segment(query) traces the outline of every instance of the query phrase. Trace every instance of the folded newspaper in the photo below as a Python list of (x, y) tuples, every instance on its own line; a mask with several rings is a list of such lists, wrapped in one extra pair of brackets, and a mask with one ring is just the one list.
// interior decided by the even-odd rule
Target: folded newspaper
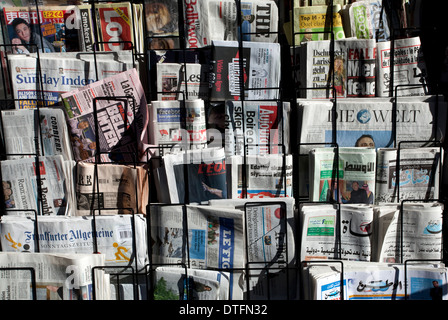
[(363, 1), (357, 1), (347, 5), (349, 13), (349, 22), (351, 35), (359, 39), (375, 39), (379, 41), (384, 41), (389, 40), (390, 36), (389, 24), (386, 12), (382, 5), (382, 1), (376, 0), (365, 0)]
[[(34, 217), (4, 216), (0, 224), (1, 247), (3, 251), (28, 253), (33, 252), (71, 254), (103, 253), (105, 266), (114, 266), (118, 267), (131, 266), (137, 269), (142, 269), (148, 262), (146, 235), (146, 219), (141, 215), (97, 215), (99, 216), (71, 217), (40, 217), (36, 220)], [(38, 229), (37, 236), (34, 230)]]
[(244, 235), (243, 216), (240, 210), (199, 205), (151, 205), (150, 212), (152, 255), (153, 263), (162, 264), (183, 264), (198, 269), (219, 269), (226, 272), (229, 268), (230, 276), (229, 282), (230, 288), (229, 299), (234, 300), (242, 299), (242, 286), (241, 281), (242, 273), (238, 270), (244, 267)]
[(75, 90), (65, 93), (61, 95), (65, 109), (75, 160), (85, 160), (92, 161), (98, 158), (105, 162), (125, 162), (136, 163), (145, 152), (145, 146), (148, 142), (147, 132), (148, 116), (148, 109), (145, 94), (136, 68), (120, 73)]
[(440, 148), (436, 147), (423, 147), (421, 148), (390, 148), (378, 148), (377, 153), (376, 190), (375, 203), (379, 203), (400, 202), (405, 199), (422, 200), (439, 199), (440, 174), (442, 162)]

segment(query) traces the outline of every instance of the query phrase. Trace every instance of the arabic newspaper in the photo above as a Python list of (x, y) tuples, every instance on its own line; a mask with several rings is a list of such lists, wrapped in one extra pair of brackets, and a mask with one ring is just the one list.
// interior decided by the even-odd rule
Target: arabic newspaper
[(35, 137), (39, 143), (39, 155), (62, 155), (64, 160), (73, 160), (72, 152), (64, 114), (63, 110), (55, 108), (45, 108), (41, 108), (32, 110), (28, 109), (1, 111), (1, 125), (4, 135), (5, 151), (7, 155), (7, 159), (19, 158), (36, 154)]
[(274, 101), (233, 101), (227, 100), (225, 104), (226, 111), (225, 116), (225, 146), (226, 156), (250, 154), (266, 154), (289, 153), (289, 136), (290, 102), (278, 103)]
[[(170, 203), (174, 204), (181, 203), (199, 203), (213, 199), (227, 199), (228, 197), (226, 178), (226, 162), (223, 148), (203, 148), (205, 149), (189, 150), (182, 152), (167, 154), (163, 156), (164, 167), (163, 168), (166, 175), (167, 182), (162, 184), (164, 188), (162, 192), (169, 194)], [(186, 166), (187, 172), (184, 171)]]
[[(302, 222), (301, 239), (301, 253), (300, 257), (301, 261), (310, 260), (340, 259), (345, 260), (371, 261), (371, 256), (372, 246), (371, 242), (372, 226), (374, 214), (372, 206), (364, 204), (342, 204), (338, 205), (316, 204), (302, 204), (300, 208), (300, 218)], [(338, 207), (340, 212), (340, 218), (338, 218)]]
[[(299, 143), (329, 143), (336, 142), (339, 147), (355, 147), (358, 139), (365, 135), (370, 135), (373, 139), (375, 148), (387, 148), (394, 147), (393, 122), (392, 123), (394, 107), (393, 103), (386, 98), (376, 98), (368, 99), (348, 98), (346, 99), (338, 99), (336, 112), (337, 117), (333, 120), (333, 103), (329, 101), (323, 101), (298, 99), (297, 103), (299, 110)], [(396, 100), (396, 143), (403, 141), (427, 141), (431, 140), (442, 141), (445, 135), (446, 125), (445, 121), (446, 113), (445, 102), (433, 96), (426, 97), (404, 97)], [(300, 154), (306, 153), (315, 146), (300, 145)], [(414, 147), (425, 146), (424, 142)]]
[[(263, 198), (292, 197), (292, 155), (268, 154), (263, 155), (249, 155), (245, 157), (239, 156), (232, 156), (227, 158), (227, 163), (230, 167), (231, 182), (229, 187), (230, 189), (230, 198), (234, 199), (239, 198)], [(243, 165), (246, 165), (245, 179), (246, 183), (243, 185)]]
[[(42, 253), (32, 253), (0, 252), (0, 268), (27, 268), (27, 270), (6, 270), (2, 271), (2, 280), (0, 283), (0, 300), (29, 300), (33, 299), (33, 294), (32, 290), (33, 286), (30, 269), (34, 269), (35, 275), (36, 300), (92, 300), (92, 286), (97, 284), (92, 283), (92, 268), (96, 266), (100, 266), (104, 265), (104, 254), (78, 254), (74, 255)], [(101, 270), (95, 270), (95, 279), (101, 278)], [(103, 282), (103, 286), (109, 285)]]
[(100, 164), (95, 164), (81, 161), (76, 164), (76, 180), (75, 184), (76, 196), (76, 211), (71, 214), (83, 216), (95, 214), (126, 214), (146, 213), (146, 205), (148, 201), (149, 192), (148, 181), (148, 174), (142, 166), (132, 166), (108, 163)]
[[(37, 220), (33, 217), (7, 216), (3, 217), (0, 226), (1, 243), (3, 251), (14, 252), (33, 252), (70, 254), (91, 253), (100, 252), (105, 255), (104, 262), (106, 266), (130, 266), (143, 268), (148, 261), (146, 242), (146, 220), (142, 215), (100, 215), (94, 216), (76, 217), (60, 216), (52, 217), (42, 216)], [(34, 233), (36, 224), (38, 224), (38, 234)]]
[(422, 203), (414, 202), (412, 203), (403, 203), (403, 209), (401, 210), (398, 204), (394, 211), (388, 210), (378, 211), (379, 219), (389, 214), (394, 216), (385, 219), (386, 223), (379, 221), (378, 238), (378, 248), (379, 262), (402, 262), (411, 259), (442, 259), (442, 220), (443, 204), (435, 202), (433, 203)]
[(386, 12), (382, 8), (382, 2), (377, 0), (368, 0), (366, 1), (360, 1), (354, 2), (349, 5), (349, 14), (351, 33), (353, 36), (359, 39), (376, 39), (379, 41), (385, 41), (390, 39), (390, 32)]
[(258, 0), (241, 1), (241, 23), (238, 22), (237, 4), (232, 0), (222, 0), (218, 1), (202, 0), (194, 1), (184, 0), (185, 21), (187, 48), (199, 48), (211, 45), (212, 41), (216, 40), (221, 41), (239, 41), (241, 32), (243, 37), (241, 40), (245, 41), (260, 42), (277, 42), (278, 23), (279, 19), (277, 5), (274, 1)]
[[(12, 44), (12, 52), (20, 54), (34, 52), (55, 52), (78, 51), (80, 50), (79, 36), (78, 31), (75, 27), (76, 21), (80, 18), (79, 11), (76, 6), (39, 6), (39, 12), (32, 5), (28, 7), (7, 7), (3, 8), (2, 17), (5, 24), (7, 43)], [(24, 30), (30, 34), (23, 33)]]
[[(71, 199), (66, 177), (71, 173), (67, 172), (63, 162), (62, 156), (45, 156), (39, 157), (39, 177), (37, 173), (37, 163), (35, 158), (26, 158), (1, 161), (0, 165), (2, 176), (3, 191), (5, 198), (5, 206), (8, 214), (43, 215), (67, 215), (73, 205), (69, 200)], [(18, 211), (19, 209), (24, 211)]]
[[(101, 152), (99, 156), (103, 162), (122, 161), (133, 163), (140, 159), (133, 159), (136, 153), (139, 157), (145, 152), (144, 147), (148, 142), (147, 124), (149, 120), (147, 103), (143, 87), (140, 81), (138, 71), (134, 68), (74, 90), (61, 95), (65, 109), (68, 126), (71, 137), (73, 153), (76, 161), (82, 160), (93, 161), (97, 156), (96, 152)], [(98, 129), (98, 136), (95, 135)], [(94, 109), (96, 100), (96, 110)]]
[[(242, 94), (248, 100), (269, 100), (278, 99), (279, 95), (280, 73), (280, 46), (278, 43), (260, 42), (254, 42), (242, 41), (242, 52), (239, 51), (239, 43), (236, 41), (219, 41), (213, 40), (212, 45), (212, 58), (209, 76), (210, 96), (210, 101), (235, 100), (241, 100)], [(243, 78), (241, 81), (241, 68), (243, 69)], [(243, 93), (241, 89), (245, 89)]]
[(380, 203), (399, 202), (405, 199), (419, 199), (424, 200), (437, 199), (439, 194), (440, 174), (441, 159), (440, 148), (434, 147), (427, 147), (425, 148), (410, 148), (400, 149), (400, 160), (398, 174), (397, 173), (397, 157), (398, 149), (394, 148), (380, 148), (377, 152), (378, 156), (376, 186), (376, 203)]
[[(242, 211), (246, 226), (248, 269), (249, 289), (250, 299), (295, 299), (298, 294), (297, 288), (294, 284), (297, 277), (294, 267), (296, 260), (295, 236), (296, 232), (295, 207), (294, 198), (279, 198), (273, 199), (261, 198), (259, 199), (246, 199), (210, 200), (209, 205), (215, 207), (238, 209)], [(265, 267), (270, 271), (267, 275)]]
[[(126, 52), (121, 52), (114, 55), (107, 53), (97, 53), (96, 61), (91, 53), (59, 53), (55, 54), (49, 53), (39, 55), (39, 60), (36, 54), (24, 55), (8, 55), (8, 61), (11, 74), (13, 95), (14, 99), (20, 99), (15, 103), (17, 109), (31, 108), (35, 108), (37, 104), (37, 100), (43, 100), (46, 106), (61, 105), (61, 94), (83, 87), (94, 82), (133, 68), (132, 61), (132, 56)], [(38, 71), (38, 65), (40, 68), (40, 74)]]
[(152, 144), (157, 145), (164, 145), (181, 146), (187, 143), (192, 147), (199, 148), (206, 148), (207, 138), (204, 100), (200, 99), (193, 100), (178, 100), (152, 101), (150, 106), (152, 130)]
[[(411, 37), (413, 38), (396, 39), (393, 44), (393, 49), (394, 55), (392, 59), (392, 46), (391, 41), (377, 42), (377, 64), (378, 68), (377, 73), (377, 97), (412, 96), (421, 96), (425, 95), (425, 89), (422, 81), (427, 73), (423, 54), (420, 48), (421, 44), (420, 37)], [(391, 59), (393, 62), (393, 74), (391, 74)]]
[(332, 148), (319, 148), (313, 149), (310, 153), (310, 200), (315, 201), (326, 202), (335, 201), (341, 203), (355, 203), (374, 204), (375, 194), (376, 160), (376, 153), (374, 149), (362, 147), (356, 148), (346, 148), (342, 147), (338, 149)]
[[(242, 215), (241, 211), (200, 205), (190, 205), (182, 206), (178, 205), (158, 206), (154, 205), (150, 207), (151, 231), (151, 243), (153, 243), (153, 263), (183, 263), (198, 269), (222, 269), (222, 271), (231, 270), (229, 282), (230, 288), (229, 300), (242, 300), (241, 274), (238, 269), (244, 267), (244, 239)], [(188, 230), (188, 234), (184, 234), (184, 230)]]

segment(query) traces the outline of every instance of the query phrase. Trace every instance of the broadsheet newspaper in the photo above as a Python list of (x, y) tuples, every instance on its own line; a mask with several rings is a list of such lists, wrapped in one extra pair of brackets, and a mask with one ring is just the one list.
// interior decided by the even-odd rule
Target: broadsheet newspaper
[[(98, 156), (103, 162), (117, 161), (127, 161), (133, 163), (139, 160), (144, 151), (145, 146), (148, 142), (147, 138), (148, 110), (145, 94), (136, 69), (134, 68), (96, 82), (76, 90), (65, 93), (61, 95), (64, 104), (69, 130), (71, 134), (72, 146), (75, 160), (85, 160), (92, 161)], [(98, 136), (95, 135), (98, 129)], [(135, 153), (138, 159), (134, 158)]]
[[(228, 208), (217, 208), (209, 206), (202, 206), (188, 205), (184, 206), (176, 205), (154, 205), (150, 207), (151, 227), (151, 243), (153, 243), (153, 262), (167, 264), (186, 264), (192, 268), (203, 269), (211, 268), (223, 271), (232, 270), (229, 281), (230, 285), (230, 292), (229, 299), (234, 300), (242, 299), (242, 274), (240, 269), (244, 267), (244, 247), (243, 216), (240, 210), (232, 210)], [(184, 230), (189, 230), (185, 235)]]
[[(406, 199), (423, 200), (438, 199), (439, 195), (441, 160), (440, 148), (436, 147), (425, 147), (421, 148), (399, 148), (382, 148), (378, 149), (377, 154), (378, 154), (375, 203), (382, 203), (399, 202)], [(397, 174), (398, 157), (399, 152), (399, 169)]]
[(191, 144), (195, 148), (202, 148), (206, 147), (207, 140), (205, 112), (204, 100), (200, 99), (192, 99), (194, 100), (152, 101), (150, 106), (152, 134), (150, 139), (153, 139), (151, 143), (155, 145), (168, 145), (181, 147), (185, 143)]
[[(2, 280), (0, 283), (0, 300), (31, 300), (35, 298), (38, 300), (93, 300), (92, 287), (97, 284), (92, 283), (92, 268), (96, 266), (104, 266), (104, 254), (70, 254), (28, 253), (2, 252), (0, 255), (0, 268), (28, 268), (25, 270), (8, 270), (2, 271)], [(95, 279), (99, 279), (104, 276), (103, 271), (95, 270)], [(103, 278), (103, 286), (96, 291), (99, 295), (105, 288), (106, 284)], [(35, 282), (32, 281), (30, 268), (35, 272)], [(33, 283), (36, 290), (36, 297), (33, 297)], [(102, 299), (102, 294), (97, 297)]]
[(1, 166), (3, 190), (5, 197), (5, 204), (6, 210), (13, 209), (8, 214), (43, 215), (66, 215), (72, 207), (70, 192), (70, 187), (68, 183), (71, 172), (67, 172), (65, 165), (64, 167), (62, 156), (45, 156), (39, 157), (39, 162), (36, 162), (36, 158), (27, 158), (1, 161), (0, 166)]
[(106, 163), (100, 164), (95, 164), (79, 161), (76, 166), (76, 180), (75, 184), (76, 196), (76, 210), (72, 211), (72, 215), (113, 214), (127, 214), (146, 213), (146, 205), (148, 201), (149, 189), (148, 174), (142, 166), (135, 166)]
[[(10, 252), (21, 252), (25, 253), (34, 252), (51, 253), (56, 252), (66, 254), (93, 253), (100, 252), (105, 255), (104, 261), (106, 266), (131, 266), (139, 269), (143, 268), (148, 261), (146, 242), (146, 219), (141, 215), (99, 215), (95, 216), (75, 217), (64, 216), (50, 217), (42, 216), (37, 220), (32, 217), (6, 216), (1, 220), (0, 231), (2, 250)], [(38, 225), (38, 234), (34, 233), (36, 224)]]
[(447, 280), (447, 268), (442, 264), (423, 264), (418, 265), (412, 264), (408, 265), (364, 262), (344, 261), (343, 284), (341, 288), (341, 263), (311, 264), (304, 271), (307, 287), (305, 300), (341, 300), (342, 291), (344, 294), (344, 300), (444, 300), (448, 299), (446, 286)]
[(295, 299), (298, 294), (297, 287), (294, 283), (297, 276), (295, 271), (296, 253), (295, 241), (296, 227), (294, 198), (280, 198), (272, 199), (262, 198), (255, 199), (210, 200), (209, 205), (216, 207), (240, 209), (243, 213), (246, 225), (247, 251), (249, 274), (247, 274), (249, 286), (246, 298), (255, 299)]
[(326, 202), (335, 201), (341, 203), (356, 203), (373, 204), (375, 197), (376, 157), (376, 153), (374, 149), (370, 148), (345, 148), (343, 147), (338, 149), (334, 148), (319, 148), (313, 149), (310, 153), (310, 200), (315, 201)]
[(55, 53), (40, 54), (38, 59), (36, 54), (24, 55), (8, 55), (8, 60), (12, 83), (13, 98), (21, 100), (15, 102), (17, 109), (31, 108), (35, 108), (37, 104), (37, 100), (42, 100), (45, 106), (49, 106), (61, 104), (61, 94), (83, 87), (94, 82), (133, 68), (132, 57), (130, 53), (124, 51), (116, 54), (109, 53), (97, 52), (95, 59), (92, 53)]
[(169, 194), (170, 203), (176, 204), (179, 203), (192, 203), (206, 201), (213, 199), (228, 199), (226, 177), (226, 161), (223, 148), (207, 148), (203, 149), (182, 151), (177, 153), (167, 154), (163, 156), (164, 168), (166, 175), (166, 183), (162, 183), (167, 190), (161, 191)]
[[(227, 163), (231, 178), (229, 189), (229, 198), (233, 199), (242, 198), (267, 198), (292, 197), (292, 171), (293, 164), (292, 155), (274, 154), (266, 154), (264, 155), (232, 156), (227, 158)], [(244, 163), (247, 169), (243, 172)], [(245, 177), (245, 183), (243, 183), (243, 174)]]
[(300, 261), (334, 259), (368, 261), (372, 261), (372, 242), (371, 237), (373, 230), (372, 226), (374, 215), (374, 211), (372, 206), (364, 204), (342, 204), (338, 205), (318, 204), (302, 204), (300, 208), (300, 216), (302, 228), (301, 233)]
[(199, 48), (211, 45), (212, 41), (216, 40), (233, 41), (239, 41), (241, 32), (244, 37), (240, 40), (258, 42), (272, 42), (277, 41), (278, 21), (279, 21), (278, 8), (275, 1), (257, 0), (241, 1), (241, 22), (238, 21), (237, 4), (232, 0), (222, 0), (218, 1), (202, 0), (192, 1), (188, 0), (184, 0), (185, 21), (187, 48)]
[[(241, 100), (243, 95), (248, 100), (269, 100), (278, 99), (279, 95), (280, 73), (280, 46), (278, 43), (242, 41), (242, 53), (239, 49), (239, 43), (236, 41), (223, 41), (213, 40), (212, 45), (212, 53), (211, 70), (209, 75), (210, 87), (210, 101), (235, 100)], [(243, 78), (241, 78), (241, 69), (243, 69)]]
[(402, 209), (400, 205), (377, 208), (378, 232), (378, 238), (377, 253), (379, 262), (398, 262), (402, 263), (407, 260), (414, 259), (436, 259), (440, 260), (442, 257), (442, 215), (444, 208), (443, 203), (433, 202), (426, 203), (412, 202), (404, 202)]
[(386, 12), (382, 7), (382, 2), (377, 0), (368, 0), (364, 1), (359, 1), (351, 3), (349, 9), (349, 17), (350, 21), (351, 35), (359, 39), (376, 39), (379, 41), (389, 40), (390, 34)]
[[(392, 41), (378, 42), (377, 47), (378, 52), (377, 59), (377, 97), (409, 96), (418, 96), (425, 95), (425, 89), (423, 85), (423, 80), (427, 73), (426, 66), (422, 51), (420, 50), (421, 44), (420, 37), (411, 37), (413, 38), (395, 39), (393, 45), (393, 52), (394, 56), (392, 58)], [(393, 60), (393, 70), (391, 65)]]
[(268, 154), (289, 153), (289, 135), (290, 128), (289, 124), (290, 114), (290, 106), (289, 102), (278, 103), (274, 101), (233, 101), (229, 100), (225, 102), (225, 124), (226, 128), (225, 133), (225, 146), (226, 156), (250, 154)]
[[(338, 99), (336, 111), (337, 117), (333, 120), (333, 103), (329, 101), (322, 101), (298, 99), (300, 125), (299, 126), (299, 143), (329, 143), (336, 142), (339, 147), (355, 147), (359, 138), (369, 138), (364, 135), (371, 135), (370, 141), (375, 148), (394, 147), (393, 121), (393, 103), (385, 98), (363, 99), (349, 98), (351, 99)], [(446, 105), (444, 101), (433, 96), (425, 97), (403, 97), (398, 100), (396, 106), (396, 143), (403, 141), (424, 141), (431, 140), (442, 141), (445, 135), (446, 125), (445, 119), (446, 115)], [(300, 154), (306, 153), (316, 146), (300, 145)], [(420, 145), (414, 147), (424, 146), (425, 142)]]
[(62, 155), (64, 160), (72, 160), (72, 151), (63, 110), (55, 108), (43, 108), (38, 109), (29, 109), (1, 111), (1, 125), (4, 136), (5, 150), (8, 159), (27, 156), (32, 156), (36, 154), (35, 137), (39, 142), (39, 151), (40, 155)]

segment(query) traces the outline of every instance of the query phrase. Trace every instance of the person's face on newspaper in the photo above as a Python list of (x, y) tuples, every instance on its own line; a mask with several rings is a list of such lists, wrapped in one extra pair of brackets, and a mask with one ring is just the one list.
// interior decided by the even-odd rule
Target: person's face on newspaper
[(30, 29), (26, 24), (22, 23), (16, 26), (15, 31), (19, 38), (24, 41), (29, 43), (31, 34)]
[(169, 10), (165, 4), (157, 2), (153, 2), (155, 3), (150, 3), (145, 7), (146, 15), (147, 28), (149, 32), (160, 33), (162, 28), (171, 21), (171, 18)]

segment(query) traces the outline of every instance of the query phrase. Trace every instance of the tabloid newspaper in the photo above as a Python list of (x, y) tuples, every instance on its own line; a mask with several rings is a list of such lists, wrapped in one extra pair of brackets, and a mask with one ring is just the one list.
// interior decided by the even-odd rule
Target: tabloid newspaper
[[(303, 277), (307, 280), (305, 286), (307, 287), (305, 300), (341, 300), (342, 291), (344, 294), (344, 300), (434, 300), (444, 300), (448, 299), (446, 287), (447, 279), (447, 268), (442, 264), (436, 264), (412, 265), (394, 264), (348, 261), (344, 261), (343, 275), (340, 263), (316, 264), (311, 264), (305, 268)], [(343, 285), (341, 288), (341, 275), (343, 280)]]
[(300, 216), (302, 228), (301, 233), (300, 261), (335, 259), (365, 261), (373, 261), (372, 256), (372, 239), (374, 212), (372, 205), (360, 204), (343, 204), (339, 205), (319, 204), (302, 204), (300, 208)]
[(441, 160), (440, 148), (434, 147), (423, 147), (421, 148), (410, 148), (400, 149), (399, 169), (397, 174), (397, 163), (398, 149), (394, 148), (381, 148), (377, 150), (377, 165), (376, 190), (375, 203), (383, 203), (400, 202), (406, 199), (417, 199), (424, 200), (437, 199), (439, 195)]
[[(240, 210), (199, 205), (200, 206), (190, 205), (183, 206), (177, 205), (154, 205), (150, 207), (151, 231), (151, 242), (153, 246), (153, 262), (160, 264), (188, 264), (191, 268), (202, 269), (210, 268), (231, 271), (229, 280), (230, 288), (229, 300), (242, 300), (242, 286), (244, 281), (240, 278), (243, 274), (237, 270), (244, 267), (244, 245), (243, 216)], [(188, 230), (186, 235), (183, 230)]]
[[(97, 156), (96, 152), (102, 152), (98, 155), (103, 162), (117, 161), (125, 161), (132, 163), (139, 160), (144, 151), (144, 145), (148, 143), (148, 139), (146, 130), (149, 119), (146, 98), (137, 70), (133, 68), (80, 88), (61, 95), (65, 109), (68, 126), (71, 137), (73, 151), (75, 160), (94, 160)], [(98, 129), (98, 138), (95, 134)], [(137, 160), (133, 155), (138, 155)], [(96, 111), (94, 108), (96, 100)], [(95, 144), (99, 141), (99, 145)]]
[[(72, 172), (67, 172), (63, 162), (62, 156), (45, 156), (39, 157), (39, 165), (37, 166), (36, 158), (26, 158), (11, 160), (5, 160), (0, 162), (2, 177), (3, 191), (5, 198), (5, 207), (8, 214), (43, 215), (66, 215), (71, 207), (69, 192), (68, 180), (67, 176)], [(39, 166), (39, 176), (37, 169)]]
[[(383, 97), (406, 96), (420, 96), (425, 95), (425, 89), (423, 85), (423, 81), (427, 73), (423, 54), (420, 49), (421, 45), (420, 37), (411, 37), (413, 38), (396, 39), (393, 44), (394, 57), (391, 57), (392, 53), (392, 46), (391, 41), (378, 42), (377, 47), (377, 97)], [(393, 61), (393, 75), (391, 72), (391, 61)]]
[[(0, 300), (31, 300), (34, 298), (37, 300), (93, 300), (92, 289), (93, 285), (98, 286), (98, 283), (92, 283), (92, 268), (98, 266), (104, 266), (104, 254), (68, 254), (32, 253), (0, 252), (0, 268), (28, 268), (25, 270), (6, 270), (2, 271), (3, 276), (0, 286)], [(33, 298), (33, 285), (30, 268), (34, 269), (35, 275), (35, 287), (37, 296)], [(97, 280), (103, 277), (104, 271), (99, 270), (95, 270), (95, 279)], [(97, 298), (102, 298), (102, 292), (105, 288), (106, 283), (103, 282), (103, 286), (99, 287)]]
[(213, 199), (228, 199), (226, 176), (226, 161), (223, 148), (205, 148), (196, 150), (186, 150), (182, 152), (167, 154), (163, 156), (164, 167), (163, 168), (166, 175), (166, 182), (160, 184), (163, 188), (160, 192), (169, 194), (169, 199), (171, 204), (186, 203), (199, 203)]
[[(266, 154), (262, 155), (248, 155), (244, 158), (243, 156), (232, 156), (227, 158), (227, 169), (230, 169), (230, 175), (231, 177), (229, 189), (229, 198), (233, 199), (242, 198), (267, 198), (292, 197), (292, 168), (293, 164), (292, 155), (272, 154)], [(246, 165), (246, 171), (243, 173), (244, 160)], [(243, 175), (245, 172), (245, 185), (243, 182)]]
[(6, 33), (7, 43), (12, 44), (11, 48), (13, 53), (18, 53), (43, 52), (55, 52), (80, 51), (79, 35), (76, 26), (77, 21), (79, 18), (79, 12), (76, 6), (39, 6), (39, 11), (35, 10), (35, 6), (32, 5), (28, 7), (11, 7), (3, 8), (2, 16)]
[(146, 30), (145, 41), (148, 41), (149, 49), (173, 49), (179, 47), (179, 5), (177, 0), (145, 0), (144, 5), (145, 9), (143, 22), (146, 26)]
[(39, 143), (39, 151), (40, 155), (62, 155), (64, 160), (72, 160), (72, 153), (67, 126), (63, 110), (55, 108), (42, 108), (36, 109), (6, 110), (1, 111), (1, 125), (7, 159), (13, 159), (19, 157), (32, 156), (36, 154), (35, 137)]
[(382, 2), (377, 0), (368, 0), (364, 1), (360, 1), (354, 2), (349, 5), (349, 17), (350, 21), (351, 35), (359, 39), (374, 39), (381, 41), (389, 40), (390, 34), (386, 12), (382, 8)]
[(187, 143), (195, 148), (202, 148), (206, 147), (207, 139), (204, 100), (200, 99), (192, 100), (179, 100), (157, 101), (152, 101), (150, 106), (152, 134), (150, 139), (153, 139), (151, 143), (155, 145), (169, 145), (181, 148)]
[(239, 41), (241, 32), (243, 37), (241, 40), (245, 41), (260, 42), (273, 42), (277, 41), (278, 22), (279, 20), (277, 3), (273, 1), (259, 0), (241, 1), (241, 23), (238, 22), (237, 4), (232, 0), (221, 0), (217, 1), (203, 0), (184, 0), (184, 17), (186, 34), (187, 48), (199, 48), (211, 45), (213, 40), (235, 41)]
[(329, 40), (307, 42), (302, 44), (298, 50), (299, 59), (301, 66), (300, 73), (298, 78), (300, 81), (299, 96), (303, 98), (314, 99), (327, 99), (333, 97), (334, 93), (340, 98), (351, 97), (375, 97), (376, 91), (376, 41), (373, 39), (356, 39), (351, 38), (334, 41), (334, 62), (332, 59), (330, 47), (331, 43)]
[[(210, 92), (210, 101), (237, 100), (241, 100), (242, 94), (248, 100), (272, 100), (279, 98), (280, 70), (280, 45), (277, 43), (242, 41), (242, 52), (239, 51), (239, 46), (237, 41), (212, 41), (212, 59), (209, 77), (211, 91)], [(241, 69), (243, 69), (243, 79), (241, 79)]]
[[(297, 103), (299, 110), (299, 143), (329, 143), (336, 142), (339, 147), (352, 147), (360, 144), (361, 140), (357, 143), (359, 138), (366, 138), (374, 148), (390, 148), (402, 141), (443, 141), (445, 136), (446, 124), (445, 120), (446, 114), (445, 102), (441, 99), (434, 96), (427, 96), (423, 97), (403, 97), (397, 100), (395, 109), (392, 102), (386, 98), (359, 99), (355, 98), (338, 99), (336, 111), (337, 118), (333, 119), (333, 102), (325, 101), (298, 99)], [(317, 146), (300, 145), (300, 155)], [(392, 115), (396, 109), (396, 120), (394, 125)], [(396, 140), (393, 132), (394, 126), (396, 129)], [(420, 147), (426, 144), (422, 143), (413, 146)], [(370, 135), (370, 138), (365, 135)]]
[(309, 168), (310, 176), (310, 201), (326, 202), (335, 201), (341, 203), (354, 203), (374, 204), (375, 194), (376, 162), (376, 154), (375, 149), (363, 147), (342, 147), (338, 149), (332, 148), (316, 148), (310, 151), (310, 164)]
[(132, 166), (108, 163), (96, 164), (81, 161), (76, 163), (76, 177), (75, 181), (76, 201), (76, 210), (73, 210), (72, 215), (113, 214), (127, 214), (146, 213), (146, 206), (148, 199), (149, 192), (148, 181), (148, 175), (145, 169), (141, 166)]
[(376, 208), (378, 241), (376, 254), (379, 262), (396, 262), (403, 263), (403, 261), (414, 259), (426, 260), (431, 259), (438, 260), (442, 259), (442, 216), (444, 208), (443, 203), (435, 202), (420, 203), (418, 202), (404, 202), (402, 208), (400, 205), (383, 207)]
[[(261, 198), (255, 199), (210, 200), (209, 205), (216, 207), (238, 209), (243, 212), (246, 225), (246, 236), (248, 240), (247, 251), (248, 262), (247, 266), (250, 270), (248, 275), (249, 285), (247, 298), (251, 300), (264, 299), (295, 299), (298, 294), (297, 287), (293, 284), (297, 276), (295, 272), (296, 253), (295, 240), (296, 230), (295, 207), (294, 198), (279, 198), (273, 199)], [(270, 270), (267, 276), (264, 268)]]
[(290, 126), (289, 122), (290, 116), (290, 102), (283, 102), (283, 106), (280, 102), (270, 101), (232, 101), (228, 100), (225, 103), (226, 112), (225, 110), (225, 150), (227, 156), (248, 154), (289, 153), (289, 136)]
[[(106, 266), (131, 266), (139, 269), (143, 268), (148, 261), (148, 256), (146, 244), (146, 219), (141, 215), (136, 215), (97, 215), (94, 221), (92, 216), (78, 217), (59, 216), (53, 217), (42, 216), (37, 220), (32, 217), (6, 216), (1, 219), (0, 230), (2, 251), (30, 253), (31, 252), (73, 254), (102, 252)], [(38, 225), (38, 234), (34, 233), (36, 224)]]
[(42, 100), (44, 106), (61, 105), (61, 94), (83, 87), (96, 81), (133, 68), (132, 60), (132, 56), (129, 52), (123, 51), (114, 55), (111, 53), (97, 52), (95, 59), (92, 53), (43, 53), (39, 55), (39, 60), (36, 54), (28, 55), (8, 55), (8, 60), (12, 83), (13, 98), (19, 100), (14, 103), (17, 109), (35, 108), (39, 100)]
[(158, 63), (156, 67), (157, 69), (157, 100), (179, 100), (208, 99), (209, 90), (208, 83), (207, 66), (196, 63), (187, 63), (183, 64), (179, 63)]

